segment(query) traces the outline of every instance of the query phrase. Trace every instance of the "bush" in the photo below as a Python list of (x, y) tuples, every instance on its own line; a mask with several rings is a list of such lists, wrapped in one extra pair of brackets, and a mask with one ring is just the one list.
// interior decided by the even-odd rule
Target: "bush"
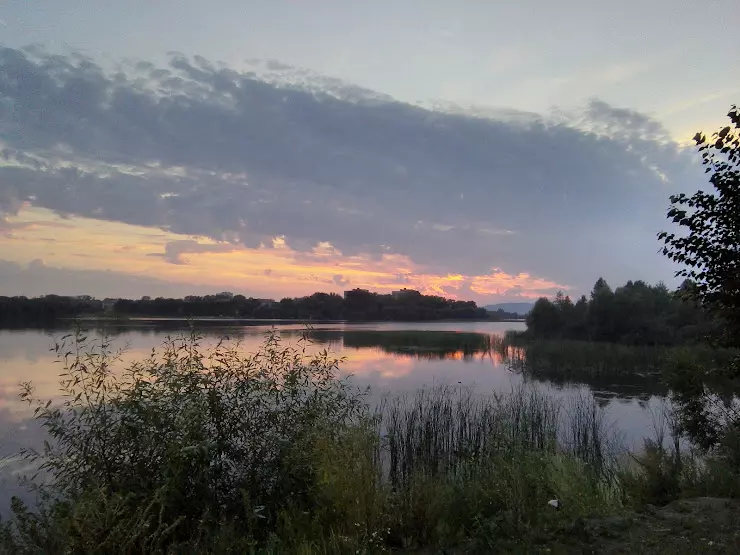
[[(362, 415), (362, 397), (336, 376), (339, 361), (325, 351), (310, 356), (303, 341), (297, 347), (283, 346), (276, 333), (270, 333), (260, 351), (244, 357), (236, 345), (221, 343), (209, 350), (201, 349), (199, 334), (166, 341), (163, 352), (133, 365), (120, 376), (112, 369), (117, 357), (106, 340), (92, 341), (80, 333), (65, 337), (55, 348), (63, 363), (61, 407), (34, 398), (31, 384), (24, 385), (23, 398), (36, 405), (36, 414), (51, 435), (42, 453), (25, 453), (53, 477), (52, 492), (75, 507), (68, 517), (73, 523), (87, 507), (116, 522), (101, 522), (100, 528), (86, 527), (85, 535), (69, 539), (80, 546), (103, 545), (117, 534), (117, 526), (129, 536), (132, 551), (148, 550), (187, 538), (208, 523), (237, 523), (241, 534), (256, 541), (264, 540), (286, 510), (311, 510), (316, 504), (316, 469), (312, 457), (315, 437), (335, 442)], [(117, 538), (116, 545), (128, 545)]]
[(663, 505), (680, 498), (707, 497), (740, 498), (740, 474), (734, 457), (737, 447), (731, 443), (731, 437), (725, 432), (723, 441), (714, 449), (708, 451), (695, 444), (682, 444), (682, 439), (688, 435), (685, 428), (685, 416), (681, 406), (664, 405), (659, 416), (654, 414), (655, 436), (644, 440), (644, 449), (638, 454), (630, 456), (633, 466), (621, 468), (620, 477), (626, 495), (639, 507), (649, 504)]

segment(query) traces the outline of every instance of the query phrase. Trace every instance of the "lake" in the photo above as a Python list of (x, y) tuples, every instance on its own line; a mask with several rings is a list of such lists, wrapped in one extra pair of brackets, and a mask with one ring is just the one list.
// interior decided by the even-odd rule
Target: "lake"
[[(524, 384), (545, 391), (567, 403), (569, 397), (592, 396), (598, 400), (611, 431), (620, 436), (626, 447), (639, 447), (643, 437), (653, 433), (655, 419), (664, 403), (663, 398), (650, 389), (617, 380), (595, 383), (571, 383), (530, 376), (511, 367), (504, 356), (490, 348), (490, 339), (507, 331), (525, 329), (524, 323), (469, 322), (383, 323), (331, 323), (313, 324), (310, 336), (313, 349), (328, 349), (345, 360), (342, 369), (360, 387), (370, 386), (373, 398), (396, 394), (411, 393), (420, 388), (443, 384), (473, 388), (479, 392), (508, 392)], [(40, 398), (58, 397), (58, 374), (61, 369), (51, 349), (55, 340), (68, 332), (63, 329), (49, 330), (0, 330), (0, 456), (7, 457), (0, 473), (0, 499), (18, 491), (17, 476), (24, 467), (13, 455), (23, 446), (40, 446), (44, 436), (30, 418), (32, 410), (18, 400), (19, 384), (24, 381), (32, 381)], [(144, 358), (168, 336), (188, 331), (184, 322), (153, 319), (90, 325), (92, 334), (107, 333), (113, 340), (114, 347), (123, 348), (122, 363)], [(223, 336), (239, 341), (247, 352), (254, 351), (274, 324), (286, 342), (297, 341), (306, 330), (303, 324), (234, 323), (214, 320), (199, 322), (197, 326), (205, 336), (204, 343), (214, 343)]]

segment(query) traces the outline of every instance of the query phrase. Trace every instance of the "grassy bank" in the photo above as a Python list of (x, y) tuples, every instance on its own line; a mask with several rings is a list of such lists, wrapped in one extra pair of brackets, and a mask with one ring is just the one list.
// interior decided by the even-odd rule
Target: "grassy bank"
[[(494, 336), (490, 347), (502, 357), (512, 370), (550, 381), (563, 382), (581, 381), (589, 383), (600, 378), (609, 380), (614, 378), (659, 381), (664, 372), (678, 363), (688, 362), (719, 367), (727, 365), (739, 352), (729, 349), (716, 349), (704, 344), (677, 347), (655, 346), (638, 346), (599, 342), (539, 340), (533, 340), (524, 332), (508, 332), (503, 336)], [(668, 393), (666, 388), (659, 393)]]
[[(0, 548), (11, 553), (312, 553), (438, 552), (443, 549), (481, 553), (536, 550), (551, 545), (582, 545), (584, 524), (592, 519), (624, 514), (641, 502), (674, 498), (690, 483), (694, 493), (708, 491), (710, 465), (694, 465), (656, 443), (629, 468), (604, 431), (599, 409), (589, 397), (567, 406), (527, 388), (505, 395), (480, 395), (463, 388), (435, 388), (404, 397), (391, 397), (372, 411), (361, 393), (336, 376), (340, 363), (326, 351), (310, 356), (304, 342), (286, 346), (273, 334), (257, 352), (245, 356), (237, 344), (221, 343), (211, 349), (202, 349), (197, 334), (166, 342), (162, 350), (124, 370), (116, 369), (117, 358), (106, 342), (92, 342), (80, 335), (68, 337), (56, 349), (62, 362), (63, 405), (36, 398), (29, 383), (24, 394), (51, 435), (43, 453), (27, 453), (52, 480), (41, 487), (39, 506), (32, 510), (15, 501), (13, 517), (2, 525)], [(548, 505), (550, 499), (560, 499), (559, 511)]]

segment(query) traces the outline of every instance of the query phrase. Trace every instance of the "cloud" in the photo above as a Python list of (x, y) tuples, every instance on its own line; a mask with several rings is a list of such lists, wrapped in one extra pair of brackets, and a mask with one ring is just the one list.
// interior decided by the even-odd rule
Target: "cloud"
[(523, 49), (521, 46), (509, 46), (498, 49), (488, 56), (484, 67), (487, 72), (494, 75), (502, 74), (526, 64), (534, 58), (534, 54), (532, 51)]
[[(639, 276), (653, 281), (671, 274), (656, 254), (655, 234), (663, 225), (668, 194), (696, 185), (695, 159), (669, 140), (659, 123), (642, 114), (593, 100), (580, 115), (496, 119), (475, 114), (429, 111), (330, 80), (271, 82), (194, 57), (173, 54), (167, 68), (147, 62), (130, 64), (112, 74), (85, 57), (0, 48), (0, 208), (27, 202), (70, 216), (82, 216), (164, 229), (182, 235), (210, 237), (215, 243), (274, 248), (274, 238), (311, 258), (321, 257), (316, 245), (329, 244), (346, 256), (367, 255), (377, 259), (389, 253), (407, 257), (437, 275), (487, 275), (493, 266), (510, 275), (528, 275), (577, 287), (589, 286), (601, 274), (615, 281), (633, 278), (631, 261), (640, 261)], [(169, 262), (182, 264), (195, 247), (190, 243), (169, 246), (163, 255)]]
[(28, 221), (20, 222), (11, 222), (6, 218), (0, 217), (0, 236), (3, 236), (8, 239), (15, 239), (18, 232), (28, 231), (43, 228), (67, 228), (71, 227), (71, 224), (65, 224), (61, 222)]
[(333, 276), (332, 281), (337, 285), (341, 287), (344, 287), (350, 285), (351, 281), (349, 279), (345, 279), (341, 274), (338, 274)]
[[(341, 292), (349, 286), (388, 292), (406, 285), (426, 293), (482, 300), (480, 293), (470, 286), (483, 278), (488, 285), (483, 294), (489, 290), (500, 296), (521, 295), (510, 286), (516, 280), (524, 295), (549, 295), (567, 286), (525, 275), (516, 277), (497, 270), (482, 276), (471, 276), (459, 274), (436, 274), (405, 256), (389, 253), (378, 257), (368, 254), (347, 256), (326, 241), (316, 245), (311, 252), (300, 252), (289, 247), (282, 237), (273, 238), (272, 244), (251, 248), (234, 243), (218, 242), (202, 237), (189, 237), (163, 232), (152, 232), (147, 228), (80, 217), (74, 219), (75, 226), (46, 209), (26, 207), (17, 216), (9, 217), (7, 222), (14, 226), (35, 222), (64, 225), (27, 226), (21, 235), (11, 237), (6, 250), (14, 262), (29, 265), (34, 272), (41, 269), (36, 260), (45, 260), (44, 266), (64, 265), (67, 269), (92, 270), (104, 268), (108, 271), (153, 277), (186, 286), (204, 278), (213, 288), (233, 290), (251, 295), (291, 296), (311, 294), (317, 290)], [(0, 290), (15, 294), (12, 283), (0, 284)]]
[(217, 288), (203, 285), (179, 283), (110, 271), (78, 270), (49, 266), (43, 260), (37, 259), (26, 265), (19, 264), (0, 259), (0, 295), (13, 295), (36, 296), (46, 294), (73, 295), (88, 294), (99, 298), (112, 297), (124, 297), (137, 298), (144, 293), (153, 296), (180, 297), (191, 294), (213, 294)]
[(225, 243), (200, 243), (195, 240), (178, 240), (166, 242), (164, 253), (149, 253), (149, 256), (156, 256), (164, 258), (168, 263), (179, 265), (187, 264), (187, 259), (184, 255), (188, 254), (203, 253), (226, 253), (233, 252), (237, 249), (232, 245)]

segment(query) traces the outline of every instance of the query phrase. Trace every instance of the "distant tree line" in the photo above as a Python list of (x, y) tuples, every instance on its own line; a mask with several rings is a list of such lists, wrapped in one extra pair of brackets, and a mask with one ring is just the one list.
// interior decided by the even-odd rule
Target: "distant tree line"
[(71, 318), (87, 314), (98, 314), (103, 312), (103, 302), (87, 296), (73, 297), (54, 295), (47, 295), (42, 297), (28, 298), (23, 296), (9, 297), (0, 297), (0, 327), (47, 326), (52, 326), (59, 318)]
[(693, 284), (687, 280), (677, 291), (672, 292), (662, 283), (652, 286), (642, 281), (630, 281), (614, 290), (601, 277), (594, 286), (589, 298), (583, 296), (575, 302), (561, 292), (552, 300), (545, 298), (537, 300), (527, 318), (527, 335), (539, 339), (560, 339), (611, 342), (638, 345), (671, 345), (695, 342), (703, 339), (713, 331), (716, 323), (697, 302), (689, 300)]
[(497, 320), (516, 319), (517, 315), (501, 311), (489, 312), (470, 301), (460, 301), (422, 294), (412, 290), (404, 290), (391, 294), (380, 294), (360, 289), (354, 289), (343, 296), (332, 293), (320, 293), (298, 298), (285, 298), (279, 301), (253, 298), (227, 292), (212, 295), (171, 298), (112, 299), (98, 300), (91, 297), (64, 297), (53, 295), (35, 298), (17, 297), (0, 297), (0, 326), (6, 327), (17, 326), (50, 325), (60, 318), (103, 315), (130, 317), (176, 317), (181, 318), (216, 317), (254, 319), (389, 321), (470, 320)]
[(488, 312), (471, 301), (460, 301), (422, 294), (412, 290), (404, 290), (396, 294), (380, 294), (360, 289), (345, 292), (344, 296), (332, 293), (315, 293), (309, 296), (294, 298), (285, 298), (277, 302), (224, 293), (218, 295), (180, 299), (163, 299), (121, 300), (116, 303), (114, 309), (116, 313), (134, 316), (171, 316), (256, 318), (261, 319), (338, 320), (369, 321), (375, 320), (388, 321), (416, 321), (448, 319), (487, 319)]

